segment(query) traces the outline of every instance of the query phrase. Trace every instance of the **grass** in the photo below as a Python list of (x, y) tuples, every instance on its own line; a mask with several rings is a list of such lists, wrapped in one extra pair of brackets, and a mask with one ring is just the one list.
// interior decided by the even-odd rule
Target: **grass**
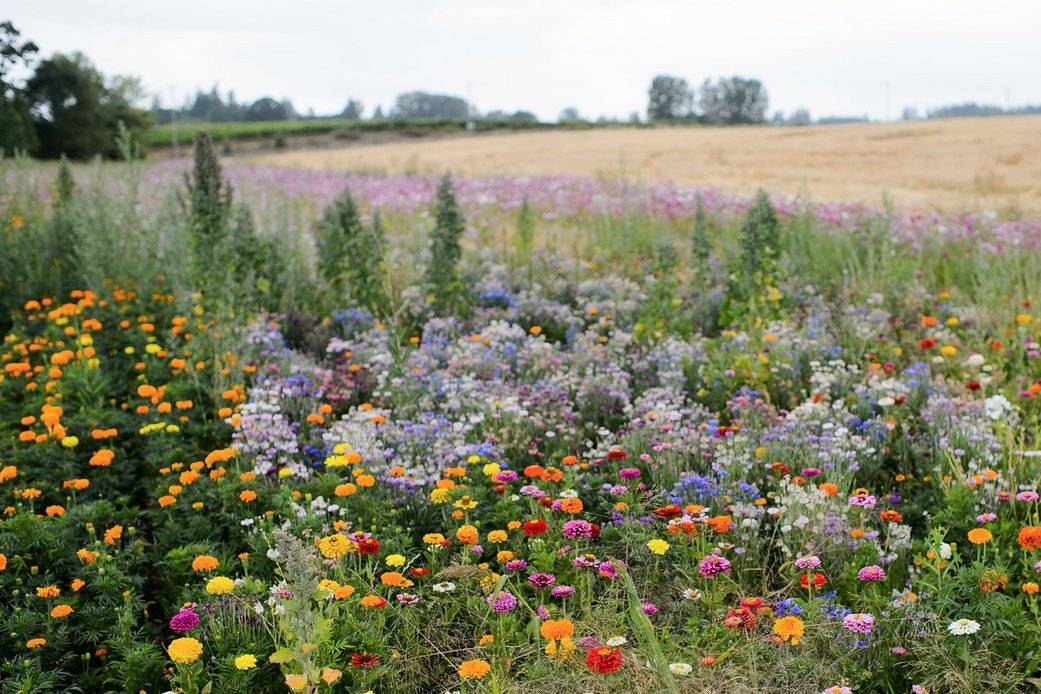
[(175, 125), (165, 124), (153, 128), (148, 134), (148, 144), (158, 147), (170, 147), (176, 142), (187, 145), (196, 132), (206, 132), (217, 141), (252, 139), (282, 136), (317, 135), (328, 134), (346, 139), (366, 133), (398, 133), (411, 136), (444, 133), (465, 132), (469, 129), (480, 131), (502, 130), (567, 129), (571, 130), (589, 126), (583, 123), (560, 124), (529, 122), (506, 119), (481, 119), (473, 121), (473, 128), (467, 128), (467, 119), (391, 119), (363, 121), (333, 118), (327, 119), (317, 119), (261, 122), (234, 122), (220, 123), (198, 122), (180, 122)]

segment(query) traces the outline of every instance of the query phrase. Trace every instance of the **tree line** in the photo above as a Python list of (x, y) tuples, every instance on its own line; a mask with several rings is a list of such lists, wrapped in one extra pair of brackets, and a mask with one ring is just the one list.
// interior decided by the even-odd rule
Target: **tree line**
[[(58, 54), (37, 62), (38, 47), (34, 42), (22, 39), (21, 34), (10, 21), (0, 22), (0, 153), (7, 155), (22, 151), (44, 158), (55, 158), (65, 155), (76, 160), (100, 155), (114, 158), (125, 155), (128, 142), (140, 142), (140, 136), (151, 124), (151, 115), (135, 106), (145, 94), (138, 78), (126, 76), (106, 78), (82, 53)], [(16, 72), (31, 70), (29, 77), (20, 81), (15, 79)]]
[(716, 80), (706, 79), (696, 92), (685, 78), (662, 74), (653, 78), (648, 93), (647, 117), (649, 121), (690, 121), (717, 124), (753, 124), (765, 122), (769, 102), (767, 91), (760, 80), (738, 76), (721, 77)]

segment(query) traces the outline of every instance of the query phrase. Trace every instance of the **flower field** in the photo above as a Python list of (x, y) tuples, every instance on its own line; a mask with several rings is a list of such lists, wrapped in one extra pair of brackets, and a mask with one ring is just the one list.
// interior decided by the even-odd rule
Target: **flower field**
[(1038, 222), (908, 213), (759, 196), (748, 201), (705, 189), (557, 178), (435, 180), (221, 167), (200, 137), (195, 163), (54, 170), (20, 160), (2, 162), (0, 322), (0, 623), (2, 692), (916, 692), (1032, 691), (1041, 681), (1041, 518), (1039, 514), (1041, 375), (1041, 271)]

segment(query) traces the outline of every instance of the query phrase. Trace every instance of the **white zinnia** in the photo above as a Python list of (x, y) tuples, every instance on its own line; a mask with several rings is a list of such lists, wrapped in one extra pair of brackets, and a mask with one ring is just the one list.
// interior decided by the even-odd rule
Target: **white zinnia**
[(672, 673), (676, 675), (683, 676), (688, 675), (692, 671), (692, 667), (689, 663), (677, 662), (669, 664), (669, 668)]
[(960, 619), (951, 623), (948, 627), (948, 631), (953, 635), (967, 635), (976, 633), (980, 628), (980, 624), (974, 620), (964, 619)]

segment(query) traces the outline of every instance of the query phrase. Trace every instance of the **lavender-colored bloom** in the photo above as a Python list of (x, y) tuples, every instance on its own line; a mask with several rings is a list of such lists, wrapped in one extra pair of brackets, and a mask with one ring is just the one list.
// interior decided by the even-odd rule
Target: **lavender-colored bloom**
[(576, 590), (573, 586), (567, 585), (561, 585), (557, 586), (554, 586), (551, 591), (551, 596), (560, 598), (568, 597), (574, 594)]
[(517, 598), (507, 591), (502, 591), (494, 596), (488, 596), (485, 601), (493, 608), (495, 612), (503, 613), (512, 611), (517, 605)]

